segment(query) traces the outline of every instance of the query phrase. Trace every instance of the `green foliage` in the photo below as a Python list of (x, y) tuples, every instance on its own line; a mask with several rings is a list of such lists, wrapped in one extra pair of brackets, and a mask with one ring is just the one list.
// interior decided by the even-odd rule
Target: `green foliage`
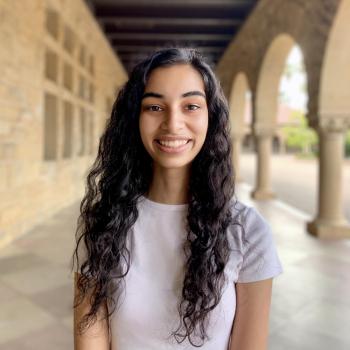
[(345, 139), (345, 155), (346, 157), (350, 157), (350, 130), (348, 131), (347, 131)]
[(306, 118), (303, 113), (298, 111), (294, 111), (289, 118), (289, 125), (283, 127), (282, 132), (285, 138), (287, 147), (303, 154), (306, 155), (314, 153), (315, 147), (318, 143), (318, 139), (317, 134), (314, 130), (308, 127)]
[[(318, 139), (317, 133), (312, 129), (308, 127), (306, 117), (302, 112), (294, 111), (290, 116), (288, 121), (290, 125), (282, 127), (282, 132), (285, 138), (286, 142), (286, 146), (290, 149), (294, 150), (299, 153), (298, 156), (302, 158), (308, 158), (317, 155), (317, 151)], [(344, 149), (345, 157), (350, 157), (350, 130), (347, 130), (345, 137), (345, 144)]]

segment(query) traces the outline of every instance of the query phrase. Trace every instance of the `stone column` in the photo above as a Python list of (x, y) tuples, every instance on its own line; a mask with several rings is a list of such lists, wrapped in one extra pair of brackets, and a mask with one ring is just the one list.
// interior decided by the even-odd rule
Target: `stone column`
[(350, 238), (350, 227), (344, 215), (343, 210), (342, 185), (342, 171), (344, 156), (344, 135), (347, 128), (345, 118), (343, 122), (341, 118), (330, 117), (323, 118), (319, 123), (317, 130), (319, 137), (319, 170), (318, 203), (318, 212), (316, 218), (311, 222), (307, 224), (307, 229), (310, 234), (323, 238)]
[(242, 142), (244, 135), (242, 134), (233, 134), (232, 137), (232, 145), (233, 149), (232, 154), (233, 168), (234, 166), (235, 181), (237, 182), (241, 182), (242, 180), (241, 176), (240, 175), (240, 157), (242, 146)]
[(265, 130), (259, 130), (255, 131), (255, 138), (257, 154), (257, 164), (256, 183), (256, 187), (250, 196), (255, 199), (270, 199), (275, 198), (275, 195), (271, 188), (270, 162), (271, 154), (272, 142), (273, 130), (271, 129)]

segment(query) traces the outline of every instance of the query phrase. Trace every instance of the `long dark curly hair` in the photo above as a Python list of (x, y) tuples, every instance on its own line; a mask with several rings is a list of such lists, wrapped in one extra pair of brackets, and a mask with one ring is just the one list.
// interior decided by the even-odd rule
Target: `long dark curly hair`
[[(224, 284), (226, 280), (224, 269), (229, 257), (230, 249), (226, 232), (229, 224), (242, 224), (233, 222), (232, 207), (234, 192), (234, 179), (228, 105), (220, 85), (211, 68), (198, 51), (188, 48), (168, 48), (156, 52), (135, 66), (128, 80), (122, 87), (118, 94), (104, 131), (100, 139), (97, 156), (88, 174), (85, 194), (80, 206), (80, 215), (77, 221), (76, 240), (77, 244), (73, 254), (73, 264), (77, 263), (79, 273), (77, 282), (78, 294), (74, 300), (74, 308), (80, 304), (89, 291), (94, 292), (90, 294), (91, 309), (82, 319), (78, 326), (80, 334), (96, 320), (97, 313), (103, 302), (107, 301), (113, 305), (112, 311), (108, 311), (107, 319), (116, 310), (124, 278), (130, 269), (130, 253), (126, 244), (129, 230), (138, 218), (137, 202), (139, 198), (147, 193), (152, 179), (152, 159), (145, 149), (140, 136), (139, 123), (141, 100), (149, 75), (155, 68), (183, 64), (189, 64), (200, 73), (204, 81), (208, 110), (208, 128), (205, 141), (200, 151), (192, 162), (188, 194), (189, 199), (187, 217), (187, 239), (183, 247), (186, 258), (182, 293), (182, 297), (178, 304), (179, 327), (171, 333), (180, 344), (187, 336), (192, 346), (201, 347), (207, 337), (206, 326), (210, 313), (220, 301)], [(80, 266), (78, 254), (78, 244), (85, 244), (86, 257)], [(191, 339), (191, 335), (198, 327), (202, 345), (195, 345)]]

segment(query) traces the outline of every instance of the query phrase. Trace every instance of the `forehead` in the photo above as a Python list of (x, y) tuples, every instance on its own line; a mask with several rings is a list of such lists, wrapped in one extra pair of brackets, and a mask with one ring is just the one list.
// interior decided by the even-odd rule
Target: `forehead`
[(152, 71), (146, 84), (145, 91), (149, 91), (167, 94), (171, 95), (186, 92), (192, 90), (198, 90), (204, 92), (205, 86), (201, 74), (194, 68), (190, 65), (186, 64), (178, 64), (173, 66), (167, 67), (159, 67)]

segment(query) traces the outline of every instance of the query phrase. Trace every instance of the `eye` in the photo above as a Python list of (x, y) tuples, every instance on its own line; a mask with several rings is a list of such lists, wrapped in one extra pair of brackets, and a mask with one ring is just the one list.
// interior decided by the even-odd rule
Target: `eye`
[(188, 104), (190, 105), (187, 105), (188, 109), (192, 111), (194, 111), (200, 108), (200, 106), (192, 104)]
[(156, 112), (161, 110), (161, 107), (157, 105), (149, 105), (151, 106), (146, 106), (145, 109), (149, 111), (152, 111)]

